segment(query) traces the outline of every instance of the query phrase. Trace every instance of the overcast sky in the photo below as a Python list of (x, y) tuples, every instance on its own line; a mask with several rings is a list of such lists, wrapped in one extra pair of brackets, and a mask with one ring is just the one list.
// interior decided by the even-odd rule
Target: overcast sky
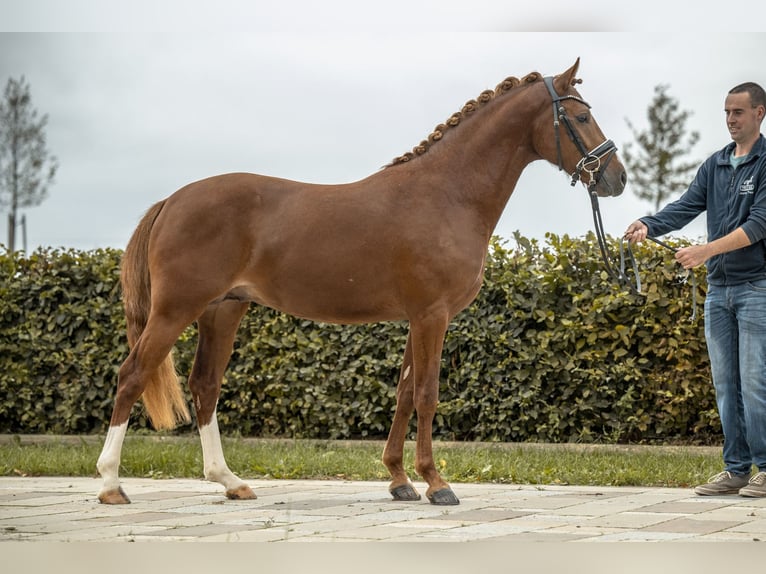
[[(581, 91), (605, 134), (621, 147), (633, 139), (625, 118), (641, 129), (657, 84), (670, 84), (669, 94), (693, 113), (687, 125), (702, 135), (689, 157), (700, 160), (729, 142), (722, 108), (727, 90), (744, 80), (766, 84), (766, 35), (754, 32), (669, 32), (685, 15), (665, 12), (661, 25), (653, 28), (644, 9), (632, 20), (623, 15), (610, 20), (580, 11), (576, 19), (549, 19), (537, 9), (526, 10), (524, 22), (507, 14), (510, 2), (458, 16), (451, 1), (380, 4), (380, 13), (361, 12), (366, 3), (335, 0), (329, 6), (356, 7), (353, 17), (365, 19), (365, 27), (336, 25), (319, 7), (326, 2), (288, 3), (260, 8), (256, 1), (225, 26), (218, 24), (227, 2), (217, 2), (188, 24), (188, 12), (170, 13), (169, 5), (193, 7), (193, 3), (163, 2), (150, 19), (132, 12), (85, 11), (83, 2), (28, 0), (22, 3), (0, 0), (0, 83), (24, 75), (31, 86), (34, 107), (49, 116), (48, 147), (59, 158), (60, 170), (44, 204), (26, 210), (29, 249), (42, 245), (78, 248), (123, 247), (144, 210), (190, 181), (225, 172), (246, 171), (310, 182), (339, 183), (362, 179), (412, 147), (467, 101), (511, 74), (520, 77), (534, 70), (550, 76), (562, 72), (580, 56)], [(593, 228), (587, 193), (549, 163), (537, 162), (526, 169), (495, 232), (508, 239), (516, 229), (528, 237), (543, 238), (546, 232), (581, 236)], [(635, 198), (630, 185), (621, 197), (601, 200), (607, 232), (617, 236), (633, 220), (652, 208)], [(678, 235), (695, 240), (704, 234), (704, 219), (698, 220)], [(394, 31), (387, 26), (406, 5), (410, 11), (404, 25)], [(7, 242), (6, 213), (0, 215), (0, 243)], [(566, 33), (568, 29), (619, 31)], [(289, 20), (293, 26), (269, 26)]]

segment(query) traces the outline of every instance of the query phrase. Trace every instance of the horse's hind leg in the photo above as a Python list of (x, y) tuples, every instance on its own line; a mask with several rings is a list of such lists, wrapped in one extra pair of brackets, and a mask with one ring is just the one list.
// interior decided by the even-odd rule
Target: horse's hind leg
[[(194, 319), (194, 315), (173, 317), (169, 314), (154, 314), (150, 318), (143, 332), (120, 368), (115, 402), (108, 432), (104, 446), (97, 462), (97, 468), (103, 479), (103, 485), (98, 496), (101, 503), (108, 504), (126, 504), (131, 502), (120, 485), (119, 474), (122, 447), (126, 432), (131, 409), (145, 390), (149, 381), (160, 369), (160, 365), (166, 360), (175, 342), (187, 325)], [(168, 384), (177, 384), (174, 379)]]
[(420, 495), (410, 481), (403, 465), (403, 450), (410, 419), (414, 410), (414, 376), (413, 372), (411, 334), (407, 341), (396, 394), (397, 399), (395, 413), (383, 454), (383, 461), (392, 477), (389, 490), (395, 500), (407, 501), (420, 500)]
[(236, 332), (240, 322), (248, 307), (248, 303), (230, 300), (209, 306), (198, 321), (199, 331), (199, 340), (193, 367), (189, 383), (196, 411), (203, 453), (204, 471), (205, 479), (222, 484), (226, 490), (226, 496), (231, 499), (252, 499), (256, 497), (250, 487), (246, 484), (229, 469), (224, 457), (217, 420), (216, 407), (220, 391), (223, 374), (230, 357)]

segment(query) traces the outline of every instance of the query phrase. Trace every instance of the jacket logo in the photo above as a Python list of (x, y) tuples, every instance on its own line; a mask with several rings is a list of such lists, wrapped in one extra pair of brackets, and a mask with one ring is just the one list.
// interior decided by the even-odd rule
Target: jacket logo
[(750, 178), (744, 181), (741, 185), (739, 189), (740, 194), (753, 194), (755, 187), (753, 182), (754, 176), (751, 176)]

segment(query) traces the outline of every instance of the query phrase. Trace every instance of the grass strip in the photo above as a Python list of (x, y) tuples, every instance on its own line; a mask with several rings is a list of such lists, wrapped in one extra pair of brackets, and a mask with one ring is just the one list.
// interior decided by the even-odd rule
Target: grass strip
[[(447, 443), (434, 442), (434, 456), (437, 467), (447, 481), (456, 483), (467, 482), (546, 485), (555, 484), (583, 485), (688, 487), (703, 482), (721, 469), (720, 449), (713, 447), (684, 447), (551, 444)], [(223, 441), (225, 454), (230, 467), (243, 478), (381, 480), (388, 480), (389, 476), (381, 460), (383, 441), (338, 441), (230, 438)], [(95, 466), (103, 441), (103, 437), (15, 437), (6, 435), (0, 439), (0, 476), (96, 476)], [(135, 436), (125, 439), (120, 476), (162, 478), (202, 478), (202, 454), (198, 439), (192, 436)], [(405, 450), (405, 464), (414, 480), (414, 443), (407, 443)]]

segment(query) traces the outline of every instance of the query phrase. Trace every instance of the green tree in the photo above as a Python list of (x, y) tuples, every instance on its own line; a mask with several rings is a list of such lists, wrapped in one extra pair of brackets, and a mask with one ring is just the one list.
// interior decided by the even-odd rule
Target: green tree
[(33, 108), (29, 84), (22, 75), (19, 81), (9, 77), (0, 106), (0, 208), (8, 208), (8, 248), (12, 253), (15, 249), (19, 209), (38, 205), (47, 197), (48, 187), (52, 182), (58, 167), (58, 162), (55, 156), (49, 155), (46, 143), (45, 129), (48, 119), (47, 114), (39, 116), (37, 110)]
[(665, 203), (687, 188), (694, 171), (699, 166), (699, 161), (684, 161), (684, 158), (699, 139), (698, 131), (687, 132), (686, 124), (692, 112), (679, 109), (679, 102), (668, 94), (669, 86), (660, 84), (655, 87), (655, 96), (647, 109), (648, 129), (639, 132), (627, 118), (626, 122), (634, 135), (636, 145), (629, 143), (623, 146), (622, 156), (629, 174), (629, 180), (635, 193), (640, 199), (652, 202), (655, 211), (659, 210)]

